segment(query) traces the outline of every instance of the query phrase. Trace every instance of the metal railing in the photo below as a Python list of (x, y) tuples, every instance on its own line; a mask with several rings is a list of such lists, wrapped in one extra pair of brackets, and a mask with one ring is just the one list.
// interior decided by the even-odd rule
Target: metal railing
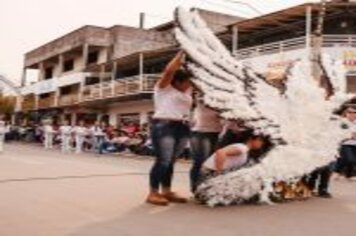
[(92, 85), (85, 86), (83, 89), (83, 95), (82, 97), (83, 101), (87, 101), (106, 98), (113, 97), (124, 96), (143, 93), (149, 93), (153, 92), (154, 85), (159, 76), (160, 75), (154, 74), (144, 74), (141, 79), (140, 75), (119, 79), (112, 81), (108, 81)]
[(38, 108), (41, 109), (51, 108), (55, 106), (55, 98), (54, 96), (50, 96), (50, 97), (39, 99), (38, 104)]
[(77, 93), (73, 93), (75, 94), (62, 95), (59, 97), (58, 102), (58, 106), (65, 106), (74, 105), (78, 103), (79, 101), (79, 94)]
[[(302, 37), (294, 38), (282, 41), (272, 43), (264, 44), (258, 46), (241, 49), (234, 52), (234, 54), (237, 58), (241, 60), (255, 57), (260, 56), (280, 53), (294, 50), (303, 49), (307, 47), (307, 36)], [(356, 35), (323, 35), (323, 42), (322, 47), (356, 47)], [(312, 47), (312, 36), (310, 40)]]

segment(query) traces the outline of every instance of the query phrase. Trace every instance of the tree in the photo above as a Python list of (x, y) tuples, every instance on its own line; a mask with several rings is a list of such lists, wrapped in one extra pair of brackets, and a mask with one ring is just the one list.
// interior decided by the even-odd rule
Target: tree
[(16, 104), (16, 97), (12, 96), (5, 96), (1, 94), (0, 95), (0, 115), (3, 116), (9, 116), (14, 113)]

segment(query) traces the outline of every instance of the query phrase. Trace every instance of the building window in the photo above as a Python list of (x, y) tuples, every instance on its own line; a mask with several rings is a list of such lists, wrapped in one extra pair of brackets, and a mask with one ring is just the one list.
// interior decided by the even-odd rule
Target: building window
[(60, 90), (60, 94), (63, 95), (68, 95), (72, 93), (73, 93), (74, 87), (72, 86), (64, 86), (66, 87), (62, 87)]
[(86, 85), (91, 85), (100, 83), (100, 78), (98, 77), (86, 77), (85, 84)]
[(70, 60), (66, 60), (64, 63), (63, 71), (65, 72), (70, 71), (72, 71), (74, 68), (74, 59), (68, 59)]
[(346, 80), (347, 84), (347, 93), (356, 93), (356, 75), (348, 75), (346, 78), (347, 82)]
[(88, 64), (93, 64), (98, 62), (99, 58), (99, 51), (92, 51), (94, 52), (90, 52), (88, 55)]
[(47, 67), (46, 69), (45, 67), (44, 75), (44, 79), (49, 79), (53, 78), (53, 67)]

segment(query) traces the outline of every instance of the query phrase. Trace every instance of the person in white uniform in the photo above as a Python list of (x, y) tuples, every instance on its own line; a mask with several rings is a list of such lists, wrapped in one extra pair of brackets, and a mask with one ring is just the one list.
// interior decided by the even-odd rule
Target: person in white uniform
[(88, 130), (85, 126), (85, 125), (84, 121), (79, 121), (79, 124), (75, 127), (73, 131), (75, 135), (76, 151), (74, 151), (78, 154), (82, 153), (84, 141), (86, 136), (88, 135)]
[(53, 147), (53, 141), (55, 132), (53, 127), (52, 125), (52, 121), (50, 120), (46, 120), (42, 123), (44, 124), (43, 128), (44, 136), (44, 145), (45, 149), (52, 149)]
[(222, 129), (222, 123), (220, 118), (217, 112), (209, 108), (202, 103), (198, 97), (196, 106), (194, 112), (192, 126), (191, 146), (191, 151), (192, 155), (193, 163), (192, 167), (190, 171), (190, 176), (191, 190), (193, 193), (196, 189), (202, 165), (208, 157), (212, 155), (216, 149), (219, 136)]
[(72, 134), (73, 130), (72, 126), (70, 126), (68, 120), (64, 121), (62, 125), (61, 125), (59, 129), (61, 140), (61, 150), (63, 153), (67, 153), (71, 151), (72, 147), (71, 148)]
[(4, 149), (4, 145), (6, 132), (6, 125), (4, 121), (0, 121), (0, 154), (3, 153)]

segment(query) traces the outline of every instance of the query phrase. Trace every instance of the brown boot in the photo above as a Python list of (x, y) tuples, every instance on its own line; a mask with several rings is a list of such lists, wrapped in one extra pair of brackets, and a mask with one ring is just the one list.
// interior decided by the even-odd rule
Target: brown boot
[(169, 201), (164, 197), (158, 193), (150, 193), (147, 198), (146, 201), (147, 203), (160, 206), (167, 206), (169, 203)]
[(165, 192), (167, 193), (163, 193), (162, 196), (170, 202), (177, 203), (187, 203), (188, 201), (188, 199), (178, 195), (177, 193), (173, 192)]

